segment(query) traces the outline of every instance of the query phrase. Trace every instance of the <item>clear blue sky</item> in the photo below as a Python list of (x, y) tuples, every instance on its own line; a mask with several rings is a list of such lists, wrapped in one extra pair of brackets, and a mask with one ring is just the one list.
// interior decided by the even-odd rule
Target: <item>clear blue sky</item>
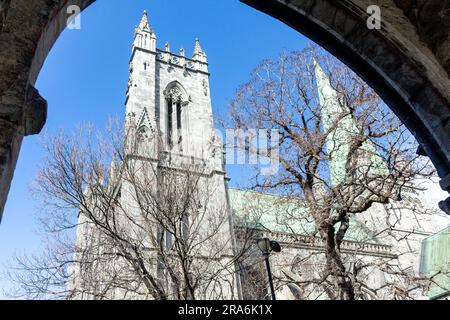
[[(177, 52), (180, 47), (185, 47), (188, 56), (192, 54), (194, 40), (197, 36), (207, 54), (210, 65), (213, 108), (215, 114), (224, 113), (228, 101), (233, 95), (236, 88), (247, 80), (251, 71), (262, 59), (276, 56), (282, 49), (293, 50), (301, 49), (308, 41), (298, 33), (276, 20), (252, 9), (236, 0), (135, 0), (131, 1), (115, 0), (99, 0), (81, 14), (82, 30), (66, 30), (58, 40), (47, 59), (37, 82), (37, 88), (49, 104), (49, 113), (45, 131), (55, 133), (62, 128), (70, 130), (78, 124), (88, 121), (103, 128), (110, 116), (123, 116), (125, 92), (128, 76), (128, 65), (134, 28), (139, 22), (145, 8), (148, 12), (150, 21), (158, 37), (158, 47), (163, 48), (165, 42), (169, 40), (173, 52)], [(0, 229), (0, 273), (4, 270), (3, 266), (11, 257), (14, 252), (33, 252), (39, 249), (41, 240), (38, 234), (36, 220), (37, 204), (30, 195), (29, 186), (43, 157), (39, 136), (25, 138)], [(230, 168), (228, 173), (235, 182), (242, 168)], [(7, 282), (0, 278), (0, 288), (10, 286)]]

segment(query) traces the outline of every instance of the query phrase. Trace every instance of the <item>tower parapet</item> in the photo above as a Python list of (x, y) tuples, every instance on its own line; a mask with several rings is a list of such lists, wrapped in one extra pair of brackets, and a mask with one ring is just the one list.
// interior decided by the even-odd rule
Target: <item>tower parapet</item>
[(156, 49), (157, 55), (157, 60), (167, 63), (175, 67), (179, 67), (188, 69), (193, 71), (197, 71), (205, 73), (208, 73), (208, 66), (206, 54), (202, 50), (199, 43), (197, 38), (193, 56), (194, 57), (190, 58), (186, 57), (184, 48), (180, 49), (180, 53), (177, 54), (170, 52), (170, 46), (168, 42), (166, 44), (164, 50)]

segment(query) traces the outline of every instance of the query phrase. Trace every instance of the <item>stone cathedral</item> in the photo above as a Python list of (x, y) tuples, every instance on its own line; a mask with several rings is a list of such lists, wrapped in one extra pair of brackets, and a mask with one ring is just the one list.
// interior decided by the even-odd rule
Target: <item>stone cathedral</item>
[[(163, 49), (157, 49), (157, 38), (145, 12), (136, 29), (130, 62), (130, 74), (126, 96), (126, 133), (124, 157), (140, 170), (139, 174), (158, 195), (166, 189), (180, 190), (176, 184), (183, 185), (183, 178), (157, 191), (162, 170), (158, 164), (164, 158), (164, 170), (187, 172), (197, 177), (201, 192), (195, 196), (198, 212), (202, 212), (202, 220), (196, 221), (193, 217), (180, 218), (182, 228), (187, 230), (198, 223), (198, 238), (203, 239), (192, 260), (199, 260), (195, 270), (200, 275), (212, 275), (195, 288), (195, 299), (267, 299), (269, 295), (265, 278), (263, 261), (258, 251), (250, 249), (250, 259), (245, 262), (234, 261), (233, 257), (242, 245), (242, 239), (237, 236), (251, 224), (251, 229), (256, 230), (258, 237), (267, 237), (279, 241), (283, 248), (282, 253), (271, 255), (277, 293), (280, 299), (326, 299), (321, 288), (296, 285), (318, 275), (315, 266), (324, 264), (320, 255), (323, 245), (313, 234), (314, 228), (305, 208), (299, 207), (292, 209), (292, 205), (277, 196), (228, 188), (222, 145), (214, 130), (207, 56), (201, 47), (199, 40), (195, 40), (193, 55), (189, 58), (183, 48), (177, 53), (172, 53), (168, 42)], [(396, 271), (405, 270), (410, 275), (431, 273), (436, 267), (430, 260), (433, 251), (447, 241), (449, 229), (442, 230), (450, 222), (438, 214), (437, 220), (432, 217), (418, 218), (402, 206), (394, 206), (392, 219), (399, 219), (396, 228), (387, 232), (383, 216), (387, 207), (376, 206), (352, 222), (342, 247), (349, 267), (356, 268), (361, 261), (375, 265), (380, 261), (395, 262), (391, 277), (375, 267), (365, 270), (368, 286), (359, 288), (358, 297), (366, 299), (394, 298), (397, 292), (385, 288), (390, 281), (398, 282), (397, 290), (411, 290), (408, 278), (395, 277)], [(146, 224), (139, 211), (147, 210), (148, 205), (142, 206), (140, 197), (128, 180), (123, 179), (117, 193), (121, 208), (126, 208), (125, 214), (135, 217), (136, 225), (130, 225), (127, 231), (141, 237), (149, 252), (148, 261), (156, 261), (149, 269), (155, 279), (168, 278), (163, 283), (169, 299), (180, 298), (179, 290), (175, 289), (177, 268), (171, 271), (160, 258), (151, 254), (154, 245), (139, 228), (139, 223)], [(119, 268), (118, 275), (127, 272), (117, 266), (122, 262), (107, 262), (91, 271), (76, 267), (70, 289), (80, 292), (74, 295), (74, 299), (95, 299), (92, 293), (84, 294), (83, 287), (91, 285), (80, 278), (83, 273), (92, 272), (105, 277), (111, 276)], [(139, 280), (132, 280), (130, 285), (136, 286), (132, 293), (122, 286), (106, 289), (102, 298), (122, 299), (153, 298), (139, 293)], [(81, 214), (77, 235), (77, 245), (82, 249), (99, 236), (86, 225)], [(161, 231), (160, 220), (149, 222), (166, 249), (174, 245), (173, 235)], [(323, 72), (316, 66), (318, 87), (332, 96), (333, 92)], [(449, 291), (442, 287), (450, 284), (448, 274), (437, 279), (445, 285), (433, 289), (433, 297), (445, 296)], [(283, 211), (297, 211), (299, 219), (295, 222), (283, 217)], [(433, 207), (424, 198), (426, 190), (416, 196), (422, 206)], [(425, 298), (428, 292), (417, 292), (414, 297)], [(168, 190), (167, 202), (176, 202)], [(207, 234), (213, 228), (214, 236)], [(193, 292), (183, 298), (192, 298)]]
[[(198, 278), (207, 278), (207, 284), (197, 284), (195, 279), (190, 281), (196, 285), (195, 293), (191, 292), (185, 298), (209, 299), (220, 298), (237, 299), (239, 295), (234, 263), (230, 263), (233, 257), (232, 227), (227, 195), (227, 181), (224, 168), (222, 147), (218, 142), (214, 129), (211, 102), (207, 56), (201, 47), (199, 40), (195, 40), (192, 58), (187, 57), (183, 48), (176, 54), (171, 52), (168, 42), (163, 51), (157, 48), (157, 37), (149, 23), (147, 13), (145, 12), (135, 31), (129, 68), (130, 72), (125, 103), (125, 129), (126, 135), (124, 148), (123, 163), (134, 165), (145, 187), (154, 188), (155, 194), (149, 196), (165, 198), (154, 206), (180, 207), (186, 205), (185, 211), (196, 210), (196, 214), (180, 218), (182, 236), (190, 232), (195, 233), (195, 239), (173, 239), (181, 233), (166, 231), (178, 226), (171, 226), (162, 231), (161, 218), (168, 224), (174, 222), (165, 216), (164, 209), (160, 208), (160, 215), (146, 211), (150, 204), (142, 205), (138, 189), (124, 177), (117, 188), (118, 207), (125, 208), (122, 216), (132, 216), (134, 221), (151, 224), (144, 232), (137, 226), (130, 225), (126, 235), (134, 234), (133, 241), (142, 237), (142, 250), (150, 252), (144, 260), (150, 264), (146, 268), (153, 282), (159, 281), (163, 283), (166, 298), (175, 299), (186, 292), (186, 287), (182, 290), (172, 289), (178, 281), (177, 275), (183, 267), (163, 260), (161, 251), (167, 252), (165, 258), (170, 259), (172, 246), (189, 241), (189, 252), (184, 262), (190, 263), (191, 256), (198, 256), (200, 261), (194, 268)], [(105, 297), (114, 299), (135, 298), (152, 298), (141, 293), (139, 288), (130, 293), (124, 288), (103, 289)], [(84, 293), (90, 284), (79, 276), (82, 272), (78, 269), (75, 273), (73, 288), (81, 293), (74, 298), (91, 299), (97, 294)], [(96, 233), (80, 221), (78, 232), (78, 244), (83, 250), (92, 237), (97, 237)], [(106, 277), (118, 267), (96, 262), (96, 269)], [(189, 190), (192, 194), (187, 195), (187, 188), (182, 187), (188, 183), (198, 185), (198, 190)], [(145, 238), (149, 231), (155, 233), (158, 240)], [(170, 179), (162, 173), (173, 172)], [(164, 248), (159, 247), (159, 242), (164, 242)], [(177, 196), (175, 190), (185, 194)], [(187, 204), (181, 203), (185, 196)], [(100, 280), (102, 284), (108, 280)]]

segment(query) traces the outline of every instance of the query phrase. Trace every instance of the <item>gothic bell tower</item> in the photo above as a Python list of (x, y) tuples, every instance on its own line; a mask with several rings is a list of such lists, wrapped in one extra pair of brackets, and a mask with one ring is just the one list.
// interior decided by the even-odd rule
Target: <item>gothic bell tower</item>
[[(222, 145), (214, 130), (207, 55), (203, 50), (198, 39), (193, 42), (193, 55), (187, 56), (185, 49), (181, 48), (177, 53), (172, 52), (169, 43), (165, 43), (164, 49), (157, 48), (157, 37), (149, 22), (147, 13), (145, 12), (135, 32), (130, 63), (130, 73), (126, 97), (126, 131), (132, 132), (126, 137), (127, 145), (133, 148), (125, 148), (125, 156), (139, 164), (136, 168), (151, 168), (151, 174), (142, 169), (148, 180), (149, 189), (165, 189), (159, 184), (163, 173), (169, 171), (182, 180), (182, 175), (199, 177), (197, 187), (199, 196), (196, 203), (197, 209), (187, 212), (186, 225), (198, 223), (199, 219), (198, 212), (205, 212), (200, 217), (205, 220), (199, 225), (198, 238), (202, 237), (215, 229), (217, 240), (213, 246), (223, 243), (222, 251), (215, 257), (214, 265), (222, 264), (228, 268), (235, 268), (229, 261), (234, 249), (234, 231), (227, 196), (227, 179), (224, 166)], [(232, 271), (225, 276), (227, 280), (222, 287), (228, 298), (240, 296), (239, 280)], [(122, 198), (127, 207), (138, 215), (139, 205), (134, 202), (136, 198), (128, 181), (122, 183)], [(202, 250), (209, 253), (211, 248), (204, 244)], [(171, 240), (166, 229), (166, 241), (170, 244)], [(215, 223), (215, 228), (208, 227)]]
[(139, 24), (136, 28), (132, 48), (132, 55), (130, 60), (129, 69), (130, 74), (126, 96), (126, 127), (131, 128), (135, 127), (138, 131), (145, 132), (155, 132), (157, 128), (155, 109), (156, 85), (155, 73), (156, 69), (156, 35), (149, 24), (147, 12), (145, 12)]
[[(136, 133), (145, 137), (157, 134), (164, 147), (165, 151), (178, 156), (211, 160), (210, 156), (214, 148), (219, 147), (214, 131), (209, 82), (209, 77), (207, 56), (201, 47), (199, 39), (195, 39), (192, 57), (186, 56), (185, 48), (181, 48), (177, 53), (172, 53), (168, 41), (162, 50), (157, 48), (156, 35), (149, 22), (147, 13), (145, 11), (138, 27), (136, 27), (130, 62), (130, 74), (126, 98), (126, 125), (130, 128), (135, 128)], [(218, 157), (222, 157), (221, 152), (216, 152)]]

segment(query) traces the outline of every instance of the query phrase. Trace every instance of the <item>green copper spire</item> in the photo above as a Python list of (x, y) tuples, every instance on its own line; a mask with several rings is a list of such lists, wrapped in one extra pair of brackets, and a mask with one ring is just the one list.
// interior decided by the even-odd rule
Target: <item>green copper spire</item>
[[(354, 137), (359, 133), (356, 123), (351, 114), (347, 114), (349, 110), (340, 100), (338, 94), (331, 85), (329, 79), (314, 58), (314, 65), (318, 92), (324, 131), (330, 130), (334, 124), (338, 121), (338, 126), (328, 135), (326, 145), (328, 154), (331, 156), (330, 165), (330, 175), (332, 187), (344, 182), (346, 175), (346, 164), (350, 146), (354, 140)], [(370, 141), (365, 141), (360, 149), (364, 150), (362, 159), (358, 159), (357, 167), (361, 170), (361, 174), (370, 167), (370, 171), (377, 175), (388, 175), (388, 168), (382, 157), (379, 156), (375, 147)]]

